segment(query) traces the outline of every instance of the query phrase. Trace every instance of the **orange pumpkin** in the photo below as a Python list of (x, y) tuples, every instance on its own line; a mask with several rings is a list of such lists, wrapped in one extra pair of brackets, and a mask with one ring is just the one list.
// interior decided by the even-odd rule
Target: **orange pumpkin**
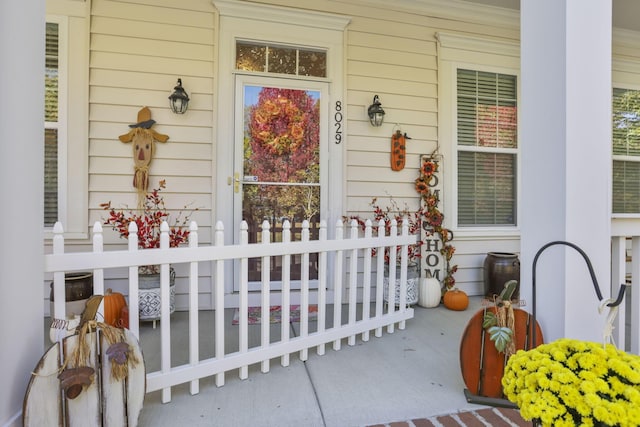
[(123, 308), (127, 306), (125, 298), (121, 293), (117, 292), (113, 292), (111, 288), (106, 290), (103, 300), (104, 308), (104, 320), (106, 324), (113, 326), (118, 326), (117, 324), (121, 317), (121, 313)]
[(445, 307), (451, 310), (458, 311), (465, 311), (469, 304), (469, 300), (468, 295), (463, 291), (455, 288), (448, 291), (444, 294), (443, 301)]

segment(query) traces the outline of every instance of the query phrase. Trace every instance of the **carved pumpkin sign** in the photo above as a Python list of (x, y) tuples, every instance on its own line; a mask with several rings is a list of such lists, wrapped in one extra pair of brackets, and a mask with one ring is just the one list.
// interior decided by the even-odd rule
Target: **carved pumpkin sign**
[(406, 152), (406, 135), (403, 135), (401, 131), (397, 130), (392, 136), (391, 141), (391, 169), (394, 171), (400, 171), (405, 168)]
[(132, 129), (126, 134), (119, 136), (120, 141), (124, 143), (132, 143), (134, 164), (134, 170), (133, 185), (136, 189), (138, 193), (138, 205), (140, 206), (143, 202), (148, 189), (150, 164), (155, 152), (155, 141), (165, 142), (169, 139), (168, 135), (161, 134), (150, 128), (156, 123), (151, 117), (151, 113), (148, 107), (144, 107), (138, 112), (137, 119), (137, 123), (128, 126)]

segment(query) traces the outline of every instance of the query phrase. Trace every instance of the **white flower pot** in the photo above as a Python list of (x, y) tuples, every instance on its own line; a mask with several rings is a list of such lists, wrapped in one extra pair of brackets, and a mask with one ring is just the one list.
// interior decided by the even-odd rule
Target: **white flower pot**
[[(156, 274), (139, 274), (139, 319), (142, 321), (153, 321), (161, 319), (161, 306), (160, 273)], [(175, 312), (175, 272), (173, 268), (170, 269), (170, 313)]]
[[(406, 301), (407, 305), (415, 305), (418, 301), (418, 286), (419, 284), (418, 263), (410, 263), (407, 268), (407, 292)], [(394, 301), (395, 305), (399, 305), (400, 301), (400, 268), (399, 264), (396, 268), (396, 276), (394, 289), (395, 289)], [(389, 276), (388, 267), (385, 265), (385, 275), (383, 284), (384, 286), (384, 301), (388, 303), (390, 302), (389, 293)]]

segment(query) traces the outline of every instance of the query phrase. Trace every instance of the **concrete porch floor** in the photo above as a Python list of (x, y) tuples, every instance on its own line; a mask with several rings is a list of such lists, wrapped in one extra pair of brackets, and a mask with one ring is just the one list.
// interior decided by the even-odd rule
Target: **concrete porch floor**
[[(469, 309), (461, 312), (450, 311), (443, 307), (428, 309), (415, 306), (415, 317), (407, 322), (406, 328), (390, 334), (385, 331), (380, 339), (372, 335), (368, 342), (363, 342), (359, 335), (355, 346), (348, 346), (344, 339), (340, 351), (334, 351), (331, 344), (327, 344), (325, 355), (320, 356), (312, 349), (306, 362), (302, 362), (296, 353), (291, 355), (289, 367), (282, 367), (279, 359), (272, 359), (270, 373), (261, 373), (259, 365), (249, 366), (249, 379), (239, 380), (237, 370), (226, 373), (224, 386), (216, 388), (213, 377), (200, 380), (200, 394), (190, 395), (188, 383), (172, 388), (172, 402), (162, 405), (160, 391), (147, 393), (139, 422), (139, 426), (303, 426), (342, 427), (384, 424), (484, 408), (467, 402), (463, 393), (464, 386), (459, 365), (459, 348), (461, 336), (468, 321), (481, 307), (481, 297), (472, 297)], [(152, 323), (141, 323), (140, 338), (148, 373), (159, 368), (159, 328), (153, 329)], [(187, 334), (175, 334), (176, 330), (187, 330), (188, 313), (177, 312), (172, 315), (172, 349), (188, 349)], [(200, 354), (211, 354), (213, 337), (206, 337), (210, 326), (201, 326)], [(226, 322), (237, 337), (237, 327), (231, 324), (232, 310), (228, 310)], [(186, 358), (174, 354), (172, 365), (186, 363)], [(207, 312), (201, 312), (201, 325), (206, 325)], [(254, 331), (259, 338), (259, 326), (250, 326)], [(292, 324), (296, 333), (299, 324)]]

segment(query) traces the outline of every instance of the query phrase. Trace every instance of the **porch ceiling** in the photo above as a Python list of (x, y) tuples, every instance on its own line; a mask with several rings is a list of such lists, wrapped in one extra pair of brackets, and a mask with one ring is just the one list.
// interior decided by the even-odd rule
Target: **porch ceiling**
[[(613, 0), (613, 26), (617, 28), (636, 31), (640, 31), (640, 3), (636, 0)], [(463, 0), (472, 3), (476, 3), (505, 8), (519, 10), (520, 4), (520, 0)]]

